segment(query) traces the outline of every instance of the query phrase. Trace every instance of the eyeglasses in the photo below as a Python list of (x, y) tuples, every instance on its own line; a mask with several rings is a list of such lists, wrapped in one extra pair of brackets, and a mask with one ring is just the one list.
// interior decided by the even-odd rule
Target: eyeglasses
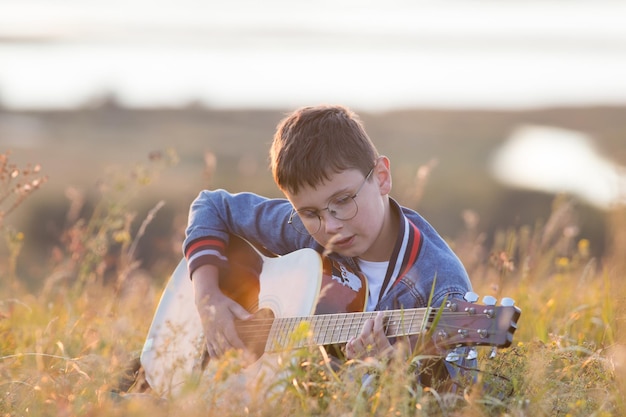
[(292, 225), (297, 232), (304, 234), (315, 234), (320, 230), (322, 218), (320, 212), (327, 209), (330, 215), (339, 220), (345, 221), (350, 220), (356, 216), (358, 212), (358, 206), (355, 199), (373, 173), (375, 166), (369, 172), (362, 183), (354, 194), (345, 194), (334, 197), (328, 204), (326, 208), (319, 211), (311, 209), (293, 210), (288, 220), (288, 224)]

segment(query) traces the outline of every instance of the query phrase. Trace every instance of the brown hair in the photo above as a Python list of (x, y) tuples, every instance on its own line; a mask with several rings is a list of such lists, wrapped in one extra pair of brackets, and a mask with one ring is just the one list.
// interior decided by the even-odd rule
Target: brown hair
[(357, 115), (344, 106), (323, 106), (303, 107), (290, 114), (278, 124), (270, 151), (270, 162), (274, 179), (279, 188), (296, 194), (302, 186), (308, 185), (314, 187), (329, 179), (331, 175), (349, 169), (358, 169), (366, 176), (379, 156), (376, 148), (365, 131), (362, 123)]

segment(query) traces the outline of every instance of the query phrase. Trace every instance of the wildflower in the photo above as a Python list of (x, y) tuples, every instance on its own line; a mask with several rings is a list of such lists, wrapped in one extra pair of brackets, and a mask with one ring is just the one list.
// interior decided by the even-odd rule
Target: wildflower
[(559, 269), (566, 269), (569, 265), (569, 259), (566, 257), (560, 257), (556, 260), (556, 264)]
[(588, 239), (580, 239), (578, 243), (578, 253), (583, 257), (587, 257), (589, 256), (590, 248), (590, 243)]

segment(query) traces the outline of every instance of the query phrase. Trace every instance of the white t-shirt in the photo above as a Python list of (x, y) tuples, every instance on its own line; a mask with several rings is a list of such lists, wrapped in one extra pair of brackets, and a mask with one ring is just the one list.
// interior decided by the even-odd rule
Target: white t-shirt
[(382, 262), (375, 262), (358, 259), (358, 263), (360, 268), (367, 280), (369, 292), (366, 307), (366, 311), (373, 311), (377, 305), (380, 293), (389, 263), (388, 261)]

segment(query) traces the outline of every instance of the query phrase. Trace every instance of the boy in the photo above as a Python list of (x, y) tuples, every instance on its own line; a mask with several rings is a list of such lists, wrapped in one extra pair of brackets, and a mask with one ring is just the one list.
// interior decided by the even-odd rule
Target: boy
[[(427, 307), (430, 298), (432, 306), (437, 307), (447, 298), (461, 298), (472, 289), (468, 276), (460, 261), (434, 229), (415, 211), (402, 207), (389, 196), (392, 186), (390, 159), (379, 154), (356, 115), (343, 106), (318, 106), (298, 109), (279, 123), (270, 151), (272, 176), (287, 199), (269, 199), (250, 193), (230, 194), (222, 190), (201, 192), (191, 206), (184, 248), (194, 289), (196, 305), (201, 317), (209, 356), (216, 359), (230, 349), (245, 349), (234, 327), (235, 319), (247, 320), (251, 315), (243, 307), (222, 293), (218, 284), (218, 270), (228, 264), (224, 249), (231, 233), (241, 237), (280, 256), (302, 248), (313, 248), (362, 273), (366, 278), (369, 291), (366, 307), (368, 311)], [(394, 348), (383, 332), (383, 314), (377, 314), (376, 319), (366, 321), (359, 336), (351, 339), (345, 346), (346, 358), (389, 355)]]

